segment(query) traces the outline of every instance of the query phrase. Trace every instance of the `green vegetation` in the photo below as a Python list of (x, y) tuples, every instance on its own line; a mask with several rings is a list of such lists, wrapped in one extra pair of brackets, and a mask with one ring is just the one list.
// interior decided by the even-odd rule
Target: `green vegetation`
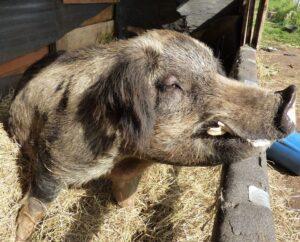
[(262, 42), (266, 44), (266, 43), (273, 42), (277, 42), (294, 46), (300, 47), (300, 32), (298, 29), (297, 31), (293, 33), (289, 33), (285, 31), (282, 30), (282, 27), (280, 27), (275, 23), (274, 23), (267, 21), (265, 24), (264, 29)]
[[(270, 0), (269, 7), (269, 12), (267, 22), (266, 20), (263, 36), (263, 43), (273, 42), (277, 42), (281, 43), (300, 47), (300, 6), (297, 10), (297, 5), (291, 0)], [(291, 26), (296, 26), (298, 29), (294, 32), (290, 33), (284, 30), (285, 27), (289, 27)]]

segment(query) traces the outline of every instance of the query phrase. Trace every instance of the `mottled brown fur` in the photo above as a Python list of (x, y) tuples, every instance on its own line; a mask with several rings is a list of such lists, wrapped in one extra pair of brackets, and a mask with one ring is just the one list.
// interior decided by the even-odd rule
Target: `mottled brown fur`
[[(181, 165), (213, 165), (223, 162), (234, 161), (252, 154), (256, 151), (245, 139), (274, 139), (286, 135), (274, 124), (282, 99), (282, 95), (272, 93), (257, 87), (248, 86), (228, 79), (218, 74), (219, 64), (208, 47), (189, 36), (169, 31), (149, 31), (141, 36), (129, 40), (115, 42), (108, 45), (84, 49), (64, 54), (30, 80), (17, 94), (11, 106), (9, 122), (12, 136), (23, 148), (23, 153), (28, 153), (35, 163), (35, 171), (31, 190), (29, 195), (47, 203), (55, 198), (62, 185), (81, 184), (104, 175), (109, 175), (114, 183), (114, 192), (120, 203), (135, 190), (139, 176), (149, 163), (144, 160)], [(209, 127), (215, 125), (217, 121), (223, 121), (236, 135), (210, 136), (206, 132)]]

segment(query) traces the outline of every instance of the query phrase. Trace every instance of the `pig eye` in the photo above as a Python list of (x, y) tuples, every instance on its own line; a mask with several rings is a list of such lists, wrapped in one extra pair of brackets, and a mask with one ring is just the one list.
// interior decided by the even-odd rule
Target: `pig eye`
[(175, 89), (180, 89), (181, 91), (181, 88), (179, 84), (175, 83), (170, 86)]
[(161, 81), (157, 83), (157, 87), (160, 91), (165, 92), (165, 91), (178, 90), (182, 91), (182, 89), (177, 78), (174, 76), (172, 75), (165, 78)]

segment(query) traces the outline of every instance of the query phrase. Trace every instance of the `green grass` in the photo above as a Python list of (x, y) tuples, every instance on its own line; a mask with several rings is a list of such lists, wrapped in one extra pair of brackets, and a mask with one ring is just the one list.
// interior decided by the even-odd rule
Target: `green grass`
[[(263, 43), (276, 42), (289, 45), (300, 47), (300, 9), (297, 9), (297, 7), (292, 0), (270, 0), (269, 7), (269, 12), (271, 12), (271, 16), (267, 20), (265, 24), (262, 41)], [(294, 25), (298, 26), (298, 30), (293, 33), (289, 33), (283, 30), (284, 26), (288, 25)]]
[(282, 30), (282, 26), (279, 26), (278, 24), (267, 21), (265, 24), (264, 29), (262, 41), (264, 45), (265, 44), (272, 42), (276, 42), (293, 46), (300, 47), (300, 32), (299, 28), (296, 32), (292, 33), (289, 33), (285, 31)]
[(297, 7), (293, 1), (291, 0), (270, 0), (269, 7), (269, 11), (276, 13), (270, 19), (272, 22), (284, 25), (289, 24), (299, 25), (300, 23), (300, 11), (297, 11)]

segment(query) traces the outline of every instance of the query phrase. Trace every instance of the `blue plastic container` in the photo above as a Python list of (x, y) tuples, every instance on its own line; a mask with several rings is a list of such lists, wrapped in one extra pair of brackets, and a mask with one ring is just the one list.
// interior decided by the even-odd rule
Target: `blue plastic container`
[(293, 133), (291, 134), (285, 138), (274, 143), (272, 145), (267, 151), (267, 155), (268, 159), (273, 161), (279, 164), (289, 170), (298, 175), (300, 175), (300, 133)]

